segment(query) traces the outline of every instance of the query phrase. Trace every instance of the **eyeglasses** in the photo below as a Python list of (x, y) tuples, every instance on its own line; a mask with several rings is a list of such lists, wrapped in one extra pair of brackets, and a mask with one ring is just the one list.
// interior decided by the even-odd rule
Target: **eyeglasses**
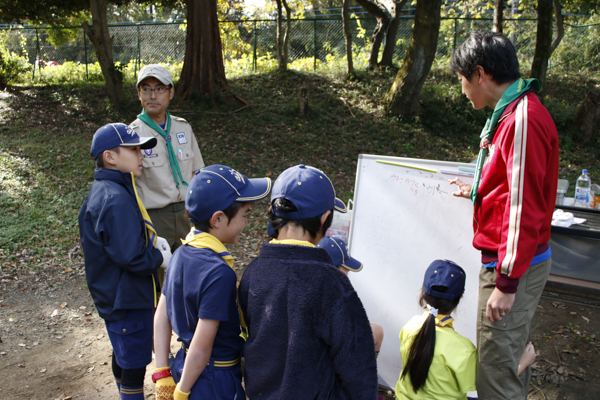
[(159, 95), (166, 93), (170, 88), (170, 86), (160, 86), (155, 88), (145, 87), (140, 88), (141, 92), (146, 95), (150, 95), (153, 91), (154, 92)]

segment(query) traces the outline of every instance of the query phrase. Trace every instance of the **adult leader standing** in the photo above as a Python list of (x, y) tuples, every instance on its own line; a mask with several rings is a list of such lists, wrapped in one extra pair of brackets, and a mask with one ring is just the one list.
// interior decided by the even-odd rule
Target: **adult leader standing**
[[(157, 234), (167, 240), (173, 251), (181, 245), (181, 240), (189, 233), (191, 225), (185, 214), (185, 200), (188, 184), (196, 171), (204, 167), (203, 159), (195, 136), (190, 125), (185, 119), (170, 115), (167, 108), (174, 95), (174, 85), (171, 73), (163, 66), (155, 64), (148, 64), (139, 71), (137, 83), (138, 97), (143, 108), (137, 119), (129, 126), (142, 137), (157, 137), (157, 145), (152, 149), (144, 150), (143, 169), (142, 176), (136, 180), (139, 195), (149, 214)], [(164, 271), (160, 270), (159, 277), (162, 286), (164, 278)]]
[(552, 215), (555, 203), (559, 161), (559, 145), (556, 127), (549, 113), (532, 91), (533, 86), (539, 88), (538, 80), (521, 80), (515, 48), (506, 37), (498, 33), (487, 32), (472, 34), (453, 54), (449, 67), (457, 74), (462, 86), (462, 91), (469, 99), (476, 110), (487, 106), (494, 110), (482, 131), (480, 149), (474, 182), (472, 186), (455, 179), (450, 182), (459, 186), (456, 196), (471, 198), (474, 204), (474, 247), (482, 253), (482, 267), (479, 278), (479, 303), (477, 327), (478, 356), (477, 387), (479, 398), (487, 400), (504, 399), (526, 399), (531, 372), (529, 368), (519, 376), (517, 372), (520, 358), (531, 336), (532, 320), (551, 267), (551, 252), (549, 244)]

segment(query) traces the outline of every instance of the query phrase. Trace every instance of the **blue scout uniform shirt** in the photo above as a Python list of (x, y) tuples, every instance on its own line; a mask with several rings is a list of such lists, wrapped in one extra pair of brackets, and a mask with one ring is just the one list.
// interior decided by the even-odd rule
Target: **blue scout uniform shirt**
[(166, 304), (168, 316), (174, 331), (187, 348), (191, 343), (199, 318), (219, 320), (220, 322), (213, 346), (211, 356), (218, 360), (230, 361), (240, 357), (244, 342), (240, 336), (240, 322), (237, 305), (236, 284), (237, 278), (235, 273), (229, 265), (213, 250), (205, 248), (195, 248), (184, 244), (176, 250), (170, 263), (167, 272), (163, 293), (166, 297)]

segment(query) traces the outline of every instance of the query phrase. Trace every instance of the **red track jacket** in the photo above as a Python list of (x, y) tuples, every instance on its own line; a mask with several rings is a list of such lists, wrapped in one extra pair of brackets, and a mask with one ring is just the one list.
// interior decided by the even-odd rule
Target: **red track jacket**
[(535, 94), (529, 92), (507, 106), (499, 121), (493, 140), (489, 148), (489, 155), (484, 166), (476, 203), (474, 209), (474, 247), (482, 251), (482, 259), (484, 263), (498, 261), (496, 287), (507, 294), (516, 292), (519, 278), (526, 272), (534, 256), (541, 253), (547, 249), (550, 236), (552, 214), (554, 210), (558, 177), (559, 155), (559, 146), (557, 130), (551, 116)]

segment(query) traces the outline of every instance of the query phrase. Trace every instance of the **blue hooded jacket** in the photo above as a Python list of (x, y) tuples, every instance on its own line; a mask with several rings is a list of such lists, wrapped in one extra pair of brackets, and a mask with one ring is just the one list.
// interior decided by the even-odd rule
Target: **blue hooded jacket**
[(84, 253), (86, 277), (89, 289), (99, 314), (103, 319), (113, 321), (123, 319), (127, 309), (146, 309), (155, 307), (158, 280), (156, 272), (163, 260), (161, 252), (153, 247), (151, 243), (147, 245), (144, 221), (135, 196), (131, 175), (117, 170), (101, 168), (95, 170), (95, 179), (81, 209), (79, 216), (80, 239)]

